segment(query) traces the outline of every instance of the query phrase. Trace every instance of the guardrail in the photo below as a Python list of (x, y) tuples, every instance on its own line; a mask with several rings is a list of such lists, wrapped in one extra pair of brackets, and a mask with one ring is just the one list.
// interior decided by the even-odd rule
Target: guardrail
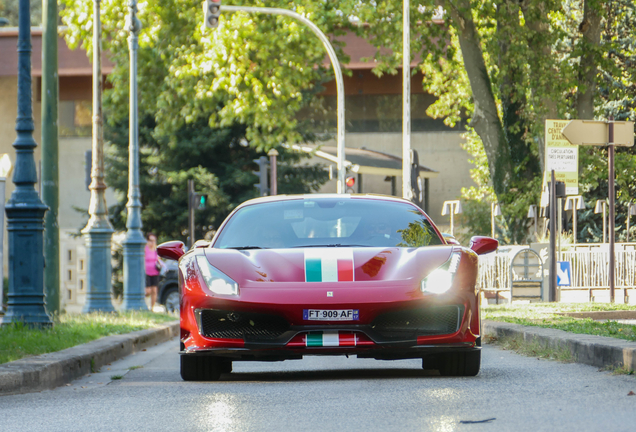
[[(571, 262), (571, 285), (559, 287), (560, 301), (609, 301), (609, 248), (607, 244), (587, 244), (575, 246), (560, 252), (558, 260)], [(497, 252), (480, 257), (477, 288), (486, 294), (493, 294), (499, 303), (499, 297), (509, 300), (511, 281), (510, 269), (512, 258), (518, 250), (529, 247), (529, 245), (502, 247)], [(629, 302), (630, 292), (636, 300), (636, 243), (617, 243), (615, 251), (615, 276), (616, 302)], [(545, 250), (538, 250), (544, 260), (544, 273), (546, 284), (549, 268)]]

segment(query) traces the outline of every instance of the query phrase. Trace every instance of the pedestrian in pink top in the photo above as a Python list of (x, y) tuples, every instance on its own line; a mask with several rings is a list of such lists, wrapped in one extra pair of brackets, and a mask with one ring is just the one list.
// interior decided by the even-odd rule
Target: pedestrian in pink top
[(145, 248), (145, 261), (146, 283), (145, 294), (150, 297), (151, 306), (150, 309), (152, 312), (157, 299), (157, 287), (159, 282), (160, 272), (162, 265), (157, 253), (157, 238), (153, 233), (149, 233), (146, 235), (147, 241)]

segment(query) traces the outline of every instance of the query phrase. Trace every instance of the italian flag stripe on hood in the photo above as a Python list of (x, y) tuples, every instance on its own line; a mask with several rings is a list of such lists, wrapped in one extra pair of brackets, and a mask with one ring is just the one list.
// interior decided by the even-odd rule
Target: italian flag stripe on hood
[(353, 250), (349, 248), (307, 248), (304, 253), (306, 282), (326, 282), (349, 281), (354, 281), (354, 273)]

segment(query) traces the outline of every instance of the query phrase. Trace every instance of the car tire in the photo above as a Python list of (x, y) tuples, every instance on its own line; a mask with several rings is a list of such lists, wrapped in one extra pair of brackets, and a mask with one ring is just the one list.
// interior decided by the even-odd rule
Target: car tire
[(233, 365), (231, 360), (224, 359), (220, 359), (219, 364), (220, 373), (223, 374), (228, 374), (232, 372)]
[(177, 287), (172, 287), (167, 290), (164, 294), (162, 303), (165, 307), (168, 313), (179, 312), (180, 302), (179, 293)]
[(180, 355), (180, 370), (181, 376), (184, 381), (216, 381), (219, 379), (223, 369), (221, 360), (215, 357), (184, 354)]
[(476, 351), (457, 352), (443, 353), (423, 358), (422, 368), (426, 369), (437, 369), (441, 376), (475, 376), (480, 372), (481, 358), (481, 350), (474, 350)]

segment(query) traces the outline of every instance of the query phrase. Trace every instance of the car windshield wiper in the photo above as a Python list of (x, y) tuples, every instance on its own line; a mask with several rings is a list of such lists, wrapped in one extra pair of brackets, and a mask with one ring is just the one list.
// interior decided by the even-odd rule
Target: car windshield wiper
[(247, 246), (242, 246), (228, 247), (227, 249), (245, 250), (256, 249), (267, 249), (259, 246), (255, 246), (249, 245)]

